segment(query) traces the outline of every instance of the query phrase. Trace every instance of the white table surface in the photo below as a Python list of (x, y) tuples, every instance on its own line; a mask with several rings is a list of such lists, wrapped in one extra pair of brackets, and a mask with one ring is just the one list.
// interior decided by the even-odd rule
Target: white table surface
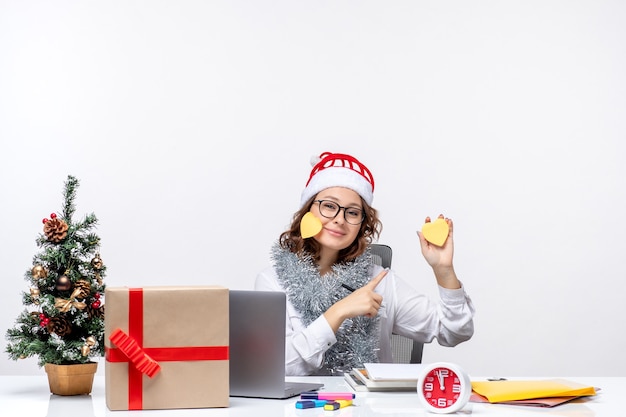
[[(120, 417), (144, 415), (149, 416), (177, 416), (190, 417), (195, 416), (228, 417), (232, 416), (275, 417), (287, 416), (308, 417), (321, 416), (330, 417), (409, 416), (435, 416), (422, 408), (415, 392), (357, 392), (353, 406), (334, 411), (325, 411), (321, 408), (311, 409), (295, 409), (295, 402), (299, 397), (282, 400), (252, 399), (231, 397), (229, 408), (170, 410), (116, 411), (110, 411), (106, 406), (104, 376), (95, 376), (92, 395), (74, 396), (59, 396), (50, 394), (46, 376), (0, 376), (0, 408), (2, 416), (17, 417), (34, 417), (38, 416), (59, 417), (77, 417), (110, 416)], [(626, 397), (626, 377), (567, 377), (566, 379), (602, 388), (596, 396), (575, 400), (569, 403), (552, 408), (542, 408), (489, 404), (470, 403), (454, 415), (485, 415), (503, 417), (618, 417), (626, 414), (623, 408)], [(323, 382), (325, 386), (321, 391), (352, 391), (342, 377), (312, 377), (294, 378), (287, 378), (294, 381), (314, 380)], [(543, 378), (515, 378), (519, 379), (545, 379)], [(475, 380), (484, 380), (484, 378), (471, 378)]]

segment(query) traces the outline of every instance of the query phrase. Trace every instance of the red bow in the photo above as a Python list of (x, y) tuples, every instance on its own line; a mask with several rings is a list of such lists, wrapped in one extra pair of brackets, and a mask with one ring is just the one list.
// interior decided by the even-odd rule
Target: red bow
[(161, 368), (158, 362), (157, 362), (147, 354), (137, 342), (137, 341), (122, 331), (121, 329), (117, 328), (111, 334), (109, 338), (119, 349), (134, 365), (137, 370), (147, 375), (151, 378), (155, 376), (159, 372)]

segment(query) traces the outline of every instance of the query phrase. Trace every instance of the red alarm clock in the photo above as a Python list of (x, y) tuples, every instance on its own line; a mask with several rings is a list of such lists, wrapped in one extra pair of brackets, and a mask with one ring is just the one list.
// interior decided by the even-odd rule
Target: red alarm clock
[(470, 378), (468, 374), (464, 372), (462, 368), (455, 364), (444, 362), (437, 362), (425, 366), (419, 376), (417, 384), (417, 391), (421, 404), (429, 411), (435, 413), (452, 413), (457, 411), (464, 407), (469, 400), (472, 390)]

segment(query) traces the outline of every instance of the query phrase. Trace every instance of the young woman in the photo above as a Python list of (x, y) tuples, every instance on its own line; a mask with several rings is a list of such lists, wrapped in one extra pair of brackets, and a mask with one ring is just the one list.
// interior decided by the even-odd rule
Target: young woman
[(454, 270), (453, 263), (453, 222), (448, 218), (449, 234), (443, 246), (434, 246), (418, 233), (423, 256), (432, 268), (439, 287), (439, 300), (434, 301), (421, 294), (391, 271), (373, 264), (368, 245), (378, 238), (382, 225), (372, 204), (375, 180), (368, 168), (351, 155), (327, 153), (322, 154), (313, 169), (301, 197), (301, 209), (295, 213), (290, 229), (282, 233), (272, 249), (273, 265), (257, 275), (255, 289), (287, 292), (286, 351), (286, 375), (328, 375), (341, 374), (369, 362), (392, 362), (390, 339), (393, 332), (423, 342), (431, 342), (435, 337), (442, 346), (454, 346), (472, 337), (474, 308)]

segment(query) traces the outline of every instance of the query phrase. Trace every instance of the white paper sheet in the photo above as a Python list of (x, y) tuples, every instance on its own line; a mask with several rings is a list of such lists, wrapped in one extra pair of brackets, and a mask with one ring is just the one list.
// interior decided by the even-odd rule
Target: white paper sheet
[(413, 380), (417, 381), (419, 375), (424, 367), (424, 364), (408, 364), (386, 363), (365, 363), (364, 366), (368, 373), (370, 379), (375, 380)]

